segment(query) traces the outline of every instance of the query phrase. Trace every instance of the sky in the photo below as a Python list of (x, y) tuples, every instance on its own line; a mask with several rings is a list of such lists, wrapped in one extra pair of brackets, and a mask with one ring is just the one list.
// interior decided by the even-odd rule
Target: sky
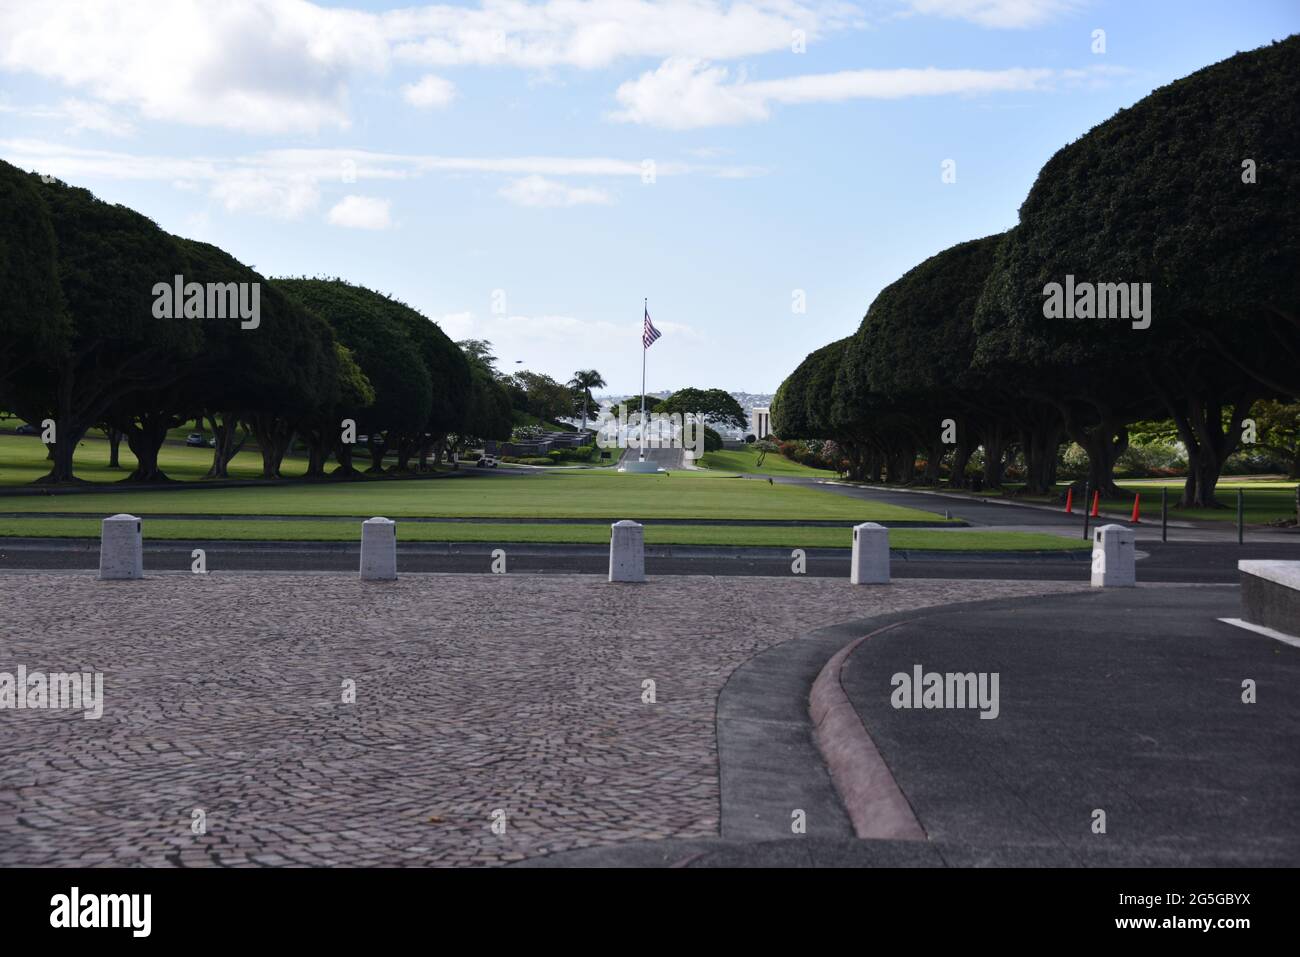
[(642, 300), (662, 335), (646, 355), (651, 392), (687, 386), (770, 393), (809, 351), (854, 331), (875, 294), (915, 265), (952, 244), (1008, 229), (1042, 165), (1054, 152), (1159, 86), (1232, 55), (1300, 31), (1297, 0), (858, 0), (532, 0), (496, 0), (404, 6), (363, 0), (158, 0), (0, 0), (0, 159), (70, 182), (144, 213), (169, 232), (214, 243), (266, 276), (335, 276), (394, 295), (438, 322), (453, 339), (489, 339), (503, 371), (530, 369), (566, 381), (577, 369), (599, 369), (613, 395), (640, 392)]

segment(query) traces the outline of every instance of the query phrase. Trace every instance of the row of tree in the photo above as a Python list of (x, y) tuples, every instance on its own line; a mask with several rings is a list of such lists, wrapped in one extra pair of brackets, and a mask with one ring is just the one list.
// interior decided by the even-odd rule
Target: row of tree
[[(165, 480), (157, 458), (169, 430), (190, 421), (207, 421), (215, 439), (210, 477), (226, 477), (229, 462), (251, 434), (261, 454), (264, 476), (277, 478), (285, 454), (296, 438), (308, 449), (308, 475), (323, 475), (329, 455), (338, 458), (337, 476), (357, 474), (352, 462), (355, 437), (366, 436), (371, 471), (379, 471), (384, 454), (396, 452), (398, 470), (442, 447), (477, 438), (509, 438), (512, 426), (512, 395), (483, 355), (468, 354), (419, 312), (385, 295), (340, 280), (264, 278), (212, 245), (172, 236), (132, 209), (99, 201), (90, 192), (0, 164), (0, 343), (0, 406), (31, 422), (54, 422), (49, 483), (74, 480), (73, 451), (90, 428), (103, 427), (115, 441), (125, 438), (138, 463), (132, 481)], [(258, 284), (258, 321), (241, 323), (238, 317), (171, 317), (157, 306), (156, 286), (180, 275), (186, 284)]]
[(946, 459), (953, 485), (963, 485), (969, 458), (982, 447), (985, 485), (1000, 486), (1009, 452), (1023, 456), (1029, 493), (1052, 490), (1061, 443), (1072, 440), (1087, 451), (1091, 487), (1115, 496), (1114, 464), (1127, 445), (1129, 425), (1140, 420), (1172, 419), (1189, 461), (1182, 505), (1210, 506), (1225, 461), (1249, 434), (1248, 412), (1258, 400), (1290, 400), (1300, 391), (1300, 36), (1231, 58), (1152, 93), (1055, 154), (1041, 171), (1011, 231), (956, 245), (923, 262), (877, 295), (855, 333), (812, 353), (781, 385), (772, 404), (773, 427), (783, 438), (830, 439), (841, 445), (854, 478), (912, 482), (922, 458), (926, 483), (934, 484)]

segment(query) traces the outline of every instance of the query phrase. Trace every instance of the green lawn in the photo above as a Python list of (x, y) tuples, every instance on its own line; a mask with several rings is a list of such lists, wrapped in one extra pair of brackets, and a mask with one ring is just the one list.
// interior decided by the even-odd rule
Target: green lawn
[[(238, 541), (360, 541), (360, 528), (357, 522), (297, 520), (184, 520), (148, 518), (143, 526), (146, 539), (193, 541), (233, 540)], [(644, 533), (649, 544), (766, 546), (797, 548), (851, 548), (851, 530), (820, 527), (684, 526), (648, 524)], [(399, 523), (398, 541), (433, 541), (503, 543), (609, 543), (610, 530), (605, 525), (571, 525), (428, 523)], [(890, 532), (891, 548), (964, 551), (1071, 550), (1088, 548), (1089, 542), (1045, 534), (897, 529)], [(72, 518), (22, 519), (0, 518), (0, 537), (97, 537), (101, 529), (99, 520)]]
[(604, 471), (571, 471), (520, 477), (489, 477), (193, 490), (97, 492), (48, 496), (17, 496), (0, 499), (0, 512), (81, 512), (111, 514), (124, 511), (142, 515), (174, 513), (224, 515), (340, 515), (361, 516), (617, 518), (821, 519), (850, 521), (937, 520), (933, 513), (876, 503), (867, 503), (813, 489), (734, 478), (694, 476), (688, 473), (635, 475)]
[[(47, 449), (37, 436), (21, 436), (0, 434), (0, 486), (26, 485), (48, 473)], [(77, 477), (92, 482), (112, 483), (122, 481), (135, 469), (136, 461), (125, 441), (120, 444), (120, 469), (108, 469), (110, 443), (96, 430), (88, 434), (79, 445), (74, 460)], [(165, 444), (160, 454), (160, 465), (171, 478), (184, 481), (197, 481), (205, 476), (212, 463), (212, 449), (183, 446), (185, 431), (179, 431), (179, 441)], [(229, 467), (231, 478), (257, 478), (261, 472), (261, 458), (258, 452), (245, 449), (232, 460)], [(306, 457), (286, 457), (281, 471), (286, 477), (301, 477), (306, 471)], [(6, 427), (13, 424), (9, 421), (0, 423)]]
[(835, 473), (825, 470), (815, 469), (793, 461), (778, 454), (770, 453), (766, 456), (762, 466), (757, 465), (758, 453), (751, 448), (738, 451), (719, 451), (706, 453), (700, 464), (706, 468), (734, 473), (782, 476), (798, 476), (832, 478), (836, 477)]
[[(1283, 519), (1296, 517), (1295, 492), (1297, 484), (1295, 480), (1263, 480), (1245, 476), (1227, 478), (1216, 486), (1216, 499), (1225, 507), (1218, 509), (1179, 509), (1177, 505), (1184, 483), (1179, 479), (1122, 479), (1116, 484), (1141, 495), (1141, 518), (1144, 523), (1159, 523), (1161, 511), (1161, 487), (1169, 489), (1169, 517), (1171, 521), (1196, 520), (1236, 522), (1237, 488), (1244, 491), (1245, 520), (1247, 524), (1263, 524)], [(1133, 498), (1101, 499), (1101, 511), (1126, 517), (1132, 512)], [(1000, 498), (1022, 487), (1017, 483), (1008, 483), (1004, 490), (960, 493), (975, 498)], [(1034, 504), (1048, 504), (1064, 509), (1060, 499), (1040, 496), (1016, 496), (1014, 500)], [(1058, 492), (1063, 497), (1069, 483), (1059, 483)], [(1076, 515), (1082, 505), (1077, 499), (1074, 504)], [(949, 491), (945, 486), (936, 491)]]

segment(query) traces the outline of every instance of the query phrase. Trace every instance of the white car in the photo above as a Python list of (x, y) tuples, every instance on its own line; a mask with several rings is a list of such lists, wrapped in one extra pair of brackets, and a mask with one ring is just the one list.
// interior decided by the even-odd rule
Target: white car
[(479, 467), (496, 468), (498, 464), (496, 457), (493, 455), (485, 454), (478, 460), (477, 465)]

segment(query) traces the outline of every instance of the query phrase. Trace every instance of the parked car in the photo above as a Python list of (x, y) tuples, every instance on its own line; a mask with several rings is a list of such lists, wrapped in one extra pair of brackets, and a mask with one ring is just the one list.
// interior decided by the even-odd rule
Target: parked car
[(496, 468), (498, 464), (495, 455), (485, 454), (478, 460), (477, 465), (480, 467), (485, 467)]
[(24, 423), (16, 428), (15, 432), (19, 435), (35, 435), (39, 434), (40, 430), (37, 426), (32, 425), (28, 423)]
[(186, 446), (193, 447), (204, 447), (209, 444), (201, 432), (192, 432), (187, 435), (185, 442)]

